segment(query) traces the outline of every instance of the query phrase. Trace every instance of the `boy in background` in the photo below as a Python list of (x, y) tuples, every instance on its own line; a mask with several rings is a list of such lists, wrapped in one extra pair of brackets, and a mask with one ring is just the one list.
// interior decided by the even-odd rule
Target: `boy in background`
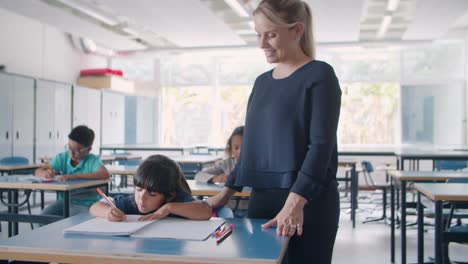
[[(60, 153), (54, 157), (51, 161), (35, 171), (36, 176), (47, 179), (54, 179), (60, 181), (64, 181), (82, 179), (109, 179), (110, 175), (98, 156), (90, 153), (95, 136), (93, 130), (83, 125), (73, 128), (68, 136), (69, 142), (65, 147), (66, 151)], [(99, 200), (99, 195), (93, 190), (86, 191), (82, 189), (71, 193), (70, 204), (70, 215), (74, 215), (83, 212), (87, 212), (92, 204)], [(58, 200), (47, 207), (40, 213), (43, 215), (63, 215), (63, 193), (58, 193)]]

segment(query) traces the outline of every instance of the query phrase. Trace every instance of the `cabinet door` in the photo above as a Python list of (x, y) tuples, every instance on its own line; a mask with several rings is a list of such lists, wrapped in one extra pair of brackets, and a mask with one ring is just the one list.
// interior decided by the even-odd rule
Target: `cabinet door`
[(36, 109), (35, 113), (36, 121), (36, 160), (37, 162), (42, 158), (46, 157), (51, 158), (57, 154), (54, 151), (55, 126), (54, 121), (54, 106), (55, 96), (54, 98), (55, 83), (41, 80), (37, 80), (36, 99)]
[(13, 102), (12, 98), (13, 84), (13, 77), (9, 75), (4, 74), (0, 74), (0, 159), (12, 155), (12, 142), (13, 134), (12, 136), (13, 116)]
[(153, 132), (154, 127), (153, 122), (154, 124), (154, 112), (155, 114), (154, 105), (154, 98), (138, 97), (137, 112), (137, 144), (152, 144), (154, 141), (154, 130)]
[(124, 114), (125, 106), (125, 97), (119, 94), (108, 92), (103, 92), (102, 96), (102, 144), (124, 144), (124, 136), (125, 112)]
[(94, 131), (95, 135), (94, 143), (93, 144), (92, 153), (99, 154), (99, 149), (101, 141), (101, 91), (94, 89), (78, 86), (74, 86), (73, 101), (73, 127), (80, 125), (86, 125)]
[(13, 141), (13, 156), (20, 156), (28, 158), (29, 162), (33, 162), (34, 126), (34, 79), (24, 77), (14, 76), (13, 79), (14, 86), (13, 95), (13, 130), (14, 134)]
[(56, 83), (55, 86), (55, 108), (54, 106), (55, 129), (54, 138), (55, 136), (54, 147), (54, 153), (58, 153), (62, 151), (64, 147), (68, 142), (68, 134), (70, 133), (72, 121), (71, 122), (72, 112), (71, 104), (72, 102), (71, 89), (71, 85), (66, 84)]
[(93, 145), (92, 152), (97, 155), (99, 154), (99, 150), (101, 143), (101, 91), (93, 89), (87, 89), (88, 96), (87, 104), (88, 118), (87, 125), (95, 132), (95, 137)]

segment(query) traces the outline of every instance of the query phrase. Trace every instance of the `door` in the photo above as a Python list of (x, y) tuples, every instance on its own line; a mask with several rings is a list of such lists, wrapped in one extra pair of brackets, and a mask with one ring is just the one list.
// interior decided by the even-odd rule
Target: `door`
[(55, 83), (53, 82), (41, 80), (37, 80), (36, 99), (36, 114), (35, 112), (36, 119), (36, 161), (39, 162), (43, 158), (53, 158), (56, 154), (54, 145), (55, 139), (54, 109), (55, 99), (54, 95), (55, 87)]
[(13, 102), (12, 98), (13, 84), (13, 77), (9, 75), (4, 74), (0, 74), (0, 159), (12, 155), (12, 137), (13, 115)]
[(20, 156), (28, 158), (29, 162), (33, 162), (34, 126), (34, 80), (35, 79), (17, 76), (13, 76), (13, 81), (13, 133), (13, 156)]
[(72, 120), (71, 122), (72, 114), (72, 106), (71, 85), (69, 84), (55, 83), (55, 90), (54, 94), (55, 98), (54, 106), (55, 130), (54, 135), (55, 139), (54, 144), (54, 153), (58, 153), (63, 151), (65, 146), (68, 142), (68, 135), (71, 130)]

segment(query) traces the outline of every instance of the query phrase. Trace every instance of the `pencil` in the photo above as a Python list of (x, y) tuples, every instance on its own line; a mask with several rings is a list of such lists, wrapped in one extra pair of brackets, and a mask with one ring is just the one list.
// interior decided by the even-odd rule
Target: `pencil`
[(96, 188), (97, 191), (108, 203), (110, 205), (114, 208), (117, 209), (117, 208), (110, 198), (104, 194), (104, 193), (100, 188)]

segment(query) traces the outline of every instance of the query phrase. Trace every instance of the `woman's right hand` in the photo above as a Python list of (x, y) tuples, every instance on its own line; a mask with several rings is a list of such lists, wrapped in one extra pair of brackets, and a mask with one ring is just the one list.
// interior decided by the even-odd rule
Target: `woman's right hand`
[(212, 178), (211, 181), (214, 183), (223, 183), (227, 181), (228, 177), (226, 174), (222, 173), (222, 174), (217, 175)]
[(109, 208), (106, 214), (106, 218), (108, 221), (117, 222), (125, 221), (127, 219), (125, 214), (120, 210), (112, 207), (109, 207)]

